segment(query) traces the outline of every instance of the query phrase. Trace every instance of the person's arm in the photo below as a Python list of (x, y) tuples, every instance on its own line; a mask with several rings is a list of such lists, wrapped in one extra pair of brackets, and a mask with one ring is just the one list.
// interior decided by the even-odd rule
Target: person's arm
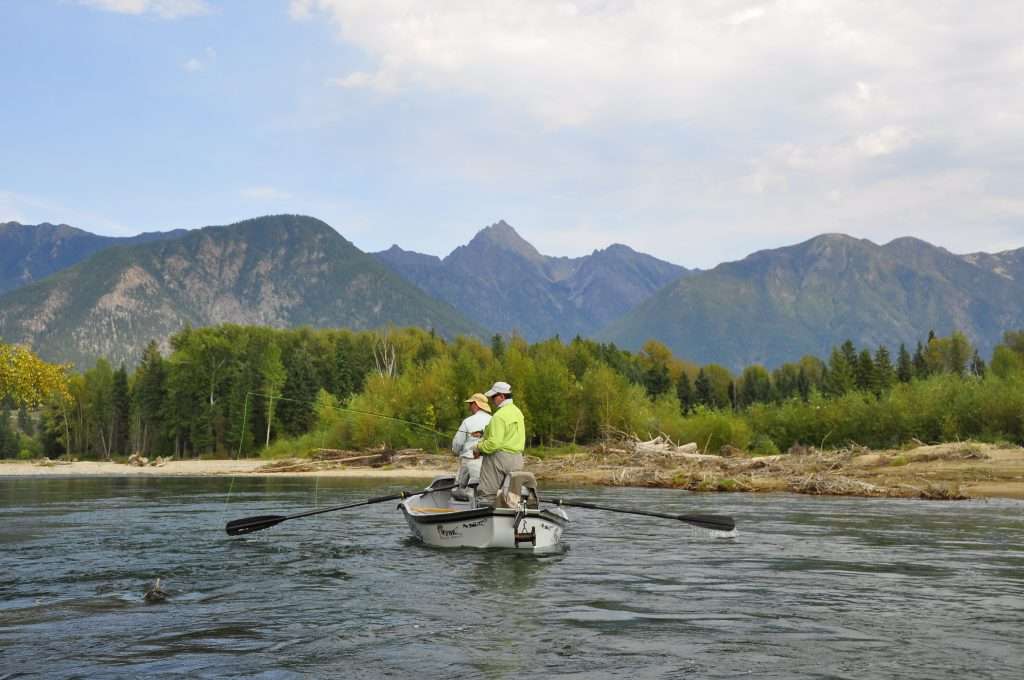
[(484, 437), (477, 446), (478, 451), (485, 454), (491, 454), (499, 450), (505, 438), (505, 426), (503, 420), (498, 417), (493, 417), (484, 430)]
[(463, 421), (453, 438), (451, 448), (453, 452), (458, 456), (461, 454), (467, 438), (465, 421)]

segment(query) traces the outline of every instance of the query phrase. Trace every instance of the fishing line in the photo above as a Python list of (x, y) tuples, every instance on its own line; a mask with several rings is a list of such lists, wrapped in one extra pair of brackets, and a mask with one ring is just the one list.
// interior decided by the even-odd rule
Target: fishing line
[[(433, 434), (446, 437), (447, 435), (423, 424), (418, 422), (379, 413), (326, 404), (323, 405), (338, 411), (374, 417), (403, 423)], [(276, 396), (255, 392), (249, 392), (246, 396), (252, 395), (271, 399), (288, 401), (292, 402), (316, 405), (318, 402), (314, 401), (290, 398), (281, 396)]]
[[(383, 414), (336, 406), (331, 403), (323, 403), (307, 399), (297, 399), (293, 397), (249, 391), (242, 405), (242, 426), (239, 430), (239, 452), (234, 456), (234, 460), (240, 460), (242, 456), (242, 450), (245, 440), (246, 420), (249, 415), (249, 396), (260, 396), (273, 402), (274, 399), (281, 401), (291, 401), (295, 403), (308, 403), (306, 405), (326, 407), (335, 411), (386, 420), (411, 426), (434, 435), (434, 449), (439, 449), (438, 436), (445, 437), (450, 436), (416, 421)], [(226, 517), (227, 505), (230, 501), (237, 475), (231, 475), (231, 481), (227, 488), (227, 494), (224, 498), (224, 507), (223, 512)], [(314, 504), (319, 485), (319, 474), (315, 476), (316, 484), (313, 494)], [(321, 443), (322, 447), (328, 436), (324, 433)], [(463, 432), (470, 433), (460, 427), (456, 433)]]

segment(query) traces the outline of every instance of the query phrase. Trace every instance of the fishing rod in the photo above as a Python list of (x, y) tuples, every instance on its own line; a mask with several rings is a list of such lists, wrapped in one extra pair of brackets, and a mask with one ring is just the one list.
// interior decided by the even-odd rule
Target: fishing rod
[[(320, 404), (336, 411), (379, 418), (408, 425), (434, 435), (447, 438), (449, 435), (417, 422), (393, 416), (357, 409), (348, 408), (330, 404)], [(261, 397), (271, 400), (286, 401), (305, 404), (317, 405), (317, 401), (299, 399), (250, 391), (246, 395), (243, 405), (243, 417), (240, 431), (244, 432), (247, 415), (247, 406), (251, 396)], [(237, 458), (241, 458), (243, 438), (240, 437)]]
[[(338, 406), (326, 404), (329, 408), (339, 411), (381, 418), (407, 424), (433, 434), (444, 436), (448, 436), (444, 433), (440, 432), (421, 423), (384, 414)], [(265, 398), (273, 400), (286, 401), (316, 405), (317, 401), (304, 400), (272, 395), (256, 392), (247, 392), (247, 398), (251, 395)]]

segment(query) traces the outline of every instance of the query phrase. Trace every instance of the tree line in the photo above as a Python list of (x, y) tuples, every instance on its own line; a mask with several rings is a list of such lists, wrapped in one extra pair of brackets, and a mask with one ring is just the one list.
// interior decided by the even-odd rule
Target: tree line
[(725, 444), (769, 454), (796, 444), (894, 446), (913, 438), (931, 442), (964, 437), (1024, 441), (1024, 331), (1007, 333), (987, 363), (961, 332), (943, 338), (931, 333), (913, 348), (857, 347), (849, 340), (834, 348), (825, 360), (810, 355), (772, 370), (754, 364), (735, 374), (717, 363), (699, 366), (675, 357), (665, 345), (651, 340), (638, 353), (578, 337), (566, 343), (557, 338), (531, 344), (518, 337), (495, 336), (487, 343), (466, 336), (450, 341), (416, 327), (374, 332), (306, 328), (283, 330), (229, 324), (201, 329), (185, 328), (170, 339), (167, 355), (152, 341), (132, 372), (99, 359), (93, 368), (67, 376), (63, 387), (20, 400), (12, 389), (0, 391), (0, 456), (70, 455), (107, 459), (133, 453), (182, 457), (253, 455), (265, 450), (299, 452), (313, 448), (356, 448), (380, 445), (441, 447), (465, 415), (463, 399), (499, 379), (509, 381), (527, 418), (531, 446), (592, 442), (610, 435), (667, 435), (678, 441), (694, 441), (712, 453)]

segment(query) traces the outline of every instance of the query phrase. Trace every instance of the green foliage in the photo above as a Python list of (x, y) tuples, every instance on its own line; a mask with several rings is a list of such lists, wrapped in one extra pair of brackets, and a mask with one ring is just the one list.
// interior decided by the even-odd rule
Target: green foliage
[(682, 420), (676, 428), (666, 428), (666, 433), (677, 442), (695, 442), (706, 453), (716, 453), (725, 444), (744, 450), (748, 448), (752, 437), (751, 428), (743, 416), (723, 411), (712, 410), (705, 407), (697, 407), (692, 415)]
[[(154, 455), (196, 456), (298, 453), (316, 448), (410, 447), (445, 448), (467, 411), (464, 400), (499, 379), (512, 383), (515, 400), (526, 416), (528, 445), (550, 447), (626, 434), (645, 438), (663, 434), (714, 453), (726, 444), (766, 455), (795, 445), (838, 446), (853, 442), (875, 447), (894, 447), (915, 438), (927, 442), (972, 438), (1024, 442), (1024, 342), (1015, 335), (997, 348), (988, 371), (956, 370), (964, 341), (933, 336), (920, 354), (927, 377), (917, 377), (913, 359), (903, 346), (895, 369), (885, 347), (858, 350), (850, 341), (832, 351), (828, 365), (810, 356), (771, 371), (757, 364), (746, 368), (735, 382), (727, 369), (711, 364), (698, 369), (679, 361), (654, 342), (637, 355), (578, 337), (567, 345), (556, 339), (530, 345), (514, 335), (496, 356), (491, 346), (469, 337), (448, 341), (420, 329), (391, 329), (384, 333), (302, 329), (284, 330), (226, 325), (195, 330), (188, 327), (172, 338), (172, 355), (165, 360), (153, 342), (145, 349), (143, 362), (131, 377), (103, 361), (68, 380), (67, 396), (53, 395), (39, 414), (37, 448), (48, 455), (107, 457), (125, 453), (124, 432), (130, 433), (130, 448)], [(25, 442), (5, 446), (10, 456), (26, 448)], [(659, 386), (667, 374), (670, 387)]]

